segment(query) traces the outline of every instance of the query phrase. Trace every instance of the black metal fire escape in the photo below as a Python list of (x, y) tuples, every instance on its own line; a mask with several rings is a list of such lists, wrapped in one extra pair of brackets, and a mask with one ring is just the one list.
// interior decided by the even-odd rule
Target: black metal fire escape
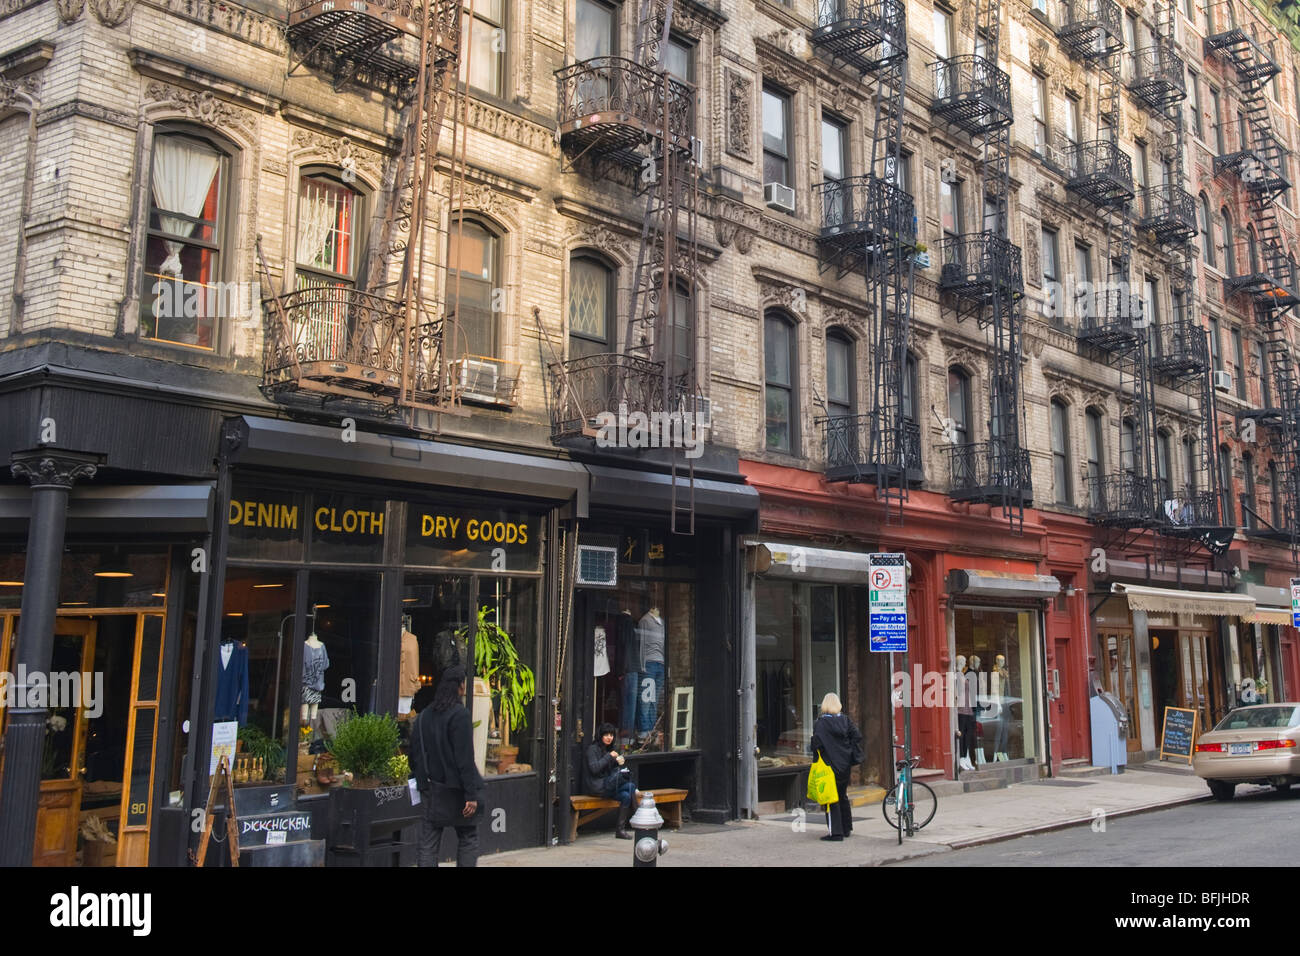
[(869, 414), (818, 418), (817, 423), (825, 429), (826, 477), (829, 481), (875, 482), (878, 500), (885, 501), (887, 519), (896, 512), (900, 520), (910, 484), (921, 480), (919, 423), (907, 419), (902, 402), (910, 339), (916, 223), (913, 198), (901, 187), (899, 175), (908, 54), (905, 0), (819, 0), (817, 24), (811, 37), (815, 49), (835, 63), (841, 63), (875, 79), (875, 113), (867, 174), (819, 184), (822, 221), (819, 237), (819, 269), (835, 269), (838, 278), (859, 271), (865, 280), (872, 339), (872, 401)]
[(1020, 377), (1023, 282), (1021, 250), (1009, 240), (1010, 132), (1013, 119), (1009, 75), (998, 67), (1001, 0), (976, 0), (975, 54), (940, 60), (933, 63), (934, 93), (930, 108), (932, 115), (982, 142), (983, 229), (944, 240), (939, 290), (950, 295), (959, 321), (972, 316), (990, 338), (988, 441), (949, 445), (950, 475), (949, 497), (955, 500), (999, 506), (1014, 535), (1022, 532), (1024, 508), (1032, 503), (1032, 473), (1028, 450), (1022, 446), (1020, 409), (1023, 403)]
[[(262, 391), (283, 402), (342, 402), (392, 415), (418, 410), (446, 412), (454, 409), (457, 396), (449, 389), (441, 315), (431, 314), (425, 303), (425, 219), (442, 125), (456, 91), (461, 35), (461, 4), (447, 0), (423, 4), (407, 0), (359, 0), (345, 4), (324, 0), (296, 0), (290, 5), (286, 35), (295, 60), (289, 73), (305, 64), (331, 77), (336, 85), (347, 84), (372, 89), (403, 104), (403, 136), (389, 190), (377, 210), (368, 247), (370, 258), (358, 286), (299, 280), (297, 288), (264, 298), (267, 321)], [(259, 242), (258, 261), (264, 289), (274, 288)], [(403, 249), (399, 276), (391, 275), (390, 252)], [(397, 223), (409, 223), (409, 234), (403, 242), (392, 235)]]
[(1274, 379), (1277, 408), (1247, 413), (1258, 424), (1273, 426), (1282, 480), (1282, 528), (1274, 528), (1268, 535), (1289, 544), (1296, 567), (1300, 571), (1300, 388), (1291, 333), (1294, 306), (1300, 301), (1300, 281), (1294, 260), (1287, 254), (1276, 212), (1276, 201), (1292, 186), (1287, 177), (1287, 152), (1272, 129), (1264, 85), (1281, 70), (1243, 28), (1236, 26), (1205, 38), (1205, 54), (1216, 57), (1237, 74), (1239, 102), (1245, 122), (1240, 124), (1238, 150), (1215, 158), (1215, 172), (1231, 171), (1239, 177), (1245, 187), (1253, 240), (1237, 252), (1237, 274), (1225, 281), (1225, 294), (1243, 293), (1251, 298), (1256, 328), (1266, 336), (1269, 367)]
[[(669, 74), (662, 57), (672, 28), (673, 0), (641, 0), (635, 60), (602, 56), (557, 70), (559, 143), (570, 167), (587, 158), (596, 172), (605, 164), (629, 168), (646, 205), (634, 274), (632, 301), (620, 348), (611, 352), (575, 357), (551, 363), (553, 443), (589, 445), (600, 436), (602, 414), (633, 421), (639, 416), (668, 423), (679, 430), (694, 429), (696, 441), (706, 408), (697, 383), (696, 364), (701, 334), (697, 320), (698, 226), (700, 171), (695, 151), (695, 94), (692, 87)], [(675, 533), (695, 533), (694, 459), (686, 456), (684, 444), (672, 443), (670, 458), (672, 489), (671, 529)]]

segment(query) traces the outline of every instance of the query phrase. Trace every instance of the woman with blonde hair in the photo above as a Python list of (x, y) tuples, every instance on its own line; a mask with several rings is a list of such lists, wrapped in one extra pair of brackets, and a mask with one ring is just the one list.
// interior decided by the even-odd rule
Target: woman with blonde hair
[(851, 805), (847, 792), (852, 767), (864, 760), (861, 733), (849, 716), (843, 713), (841, 701), (834, 692), (825, 694), (820, 707), (821, 713), (815, 723), (811, 740), (811, 749), (815, 760), (819, 755), (834, 772), (839, 802), (827, 808), (829, 833), (820, 839), (831, 841), (841, 841), (852, 833)]

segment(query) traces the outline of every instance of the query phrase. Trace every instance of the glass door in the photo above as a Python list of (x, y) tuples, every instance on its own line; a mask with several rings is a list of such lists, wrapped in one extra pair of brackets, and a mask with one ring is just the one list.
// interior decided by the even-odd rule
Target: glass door
[(1180, 639), (1181, 707), (1199, 710), (1200, 727), (1204, 730), (1211, 726), (1207, 641), (1207, 634), (1200, 632), (1181, 632)]
[(1127, 751), (1131, 753), (1141, 749), (1136, 693), (1136, 665), (1132, 635), (1131, 631), (1115, 631), (1102, 632), (1101, 639), (1106, 655), (1106, 665), (1103, 670), (1105, 689), (1119, 699), (1128, 717), (1127, 738)]

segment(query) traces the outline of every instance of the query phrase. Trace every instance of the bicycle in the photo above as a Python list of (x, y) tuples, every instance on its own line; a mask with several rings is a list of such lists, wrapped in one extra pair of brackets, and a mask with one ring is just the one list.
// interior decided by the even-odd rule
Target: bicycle
[[(882, 812), (888, 824), (898, 830), (900, 846), (905, 832), (908, 837), (912, 836), (932, 820), (937, 810), (937, 796), (927, 784), (912, 779), (912, 771), (920, 764), (920, 756), (914, 755), (908, 760), (897, 760), (895, 766), (898, 773), (897, 783), (886, 795), (882, 802)], [(893, 749), (902, 750), (903, 746), (895, 744)]]

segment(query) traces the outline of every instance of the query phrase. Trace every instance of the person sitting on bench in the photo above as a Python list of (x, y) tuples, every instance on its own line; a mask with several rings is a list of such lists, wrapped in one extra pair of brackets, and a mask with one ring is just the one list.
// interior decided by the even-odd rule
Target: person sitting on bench
[(617, 800), (621, 803), (616, 830), (616, 837), (620, 839), (632, 839), (633, 834), (626, 829), (634, 801), (639, 801), (641, 794), (631, 779), (630, 772), (625, 766), (625, 758), (613, 748), (616, 729), (611, 723), (602, 723), (598, 728), (594, 739), (586, 751), (582, 777), (585, 791), (594, 796)]

